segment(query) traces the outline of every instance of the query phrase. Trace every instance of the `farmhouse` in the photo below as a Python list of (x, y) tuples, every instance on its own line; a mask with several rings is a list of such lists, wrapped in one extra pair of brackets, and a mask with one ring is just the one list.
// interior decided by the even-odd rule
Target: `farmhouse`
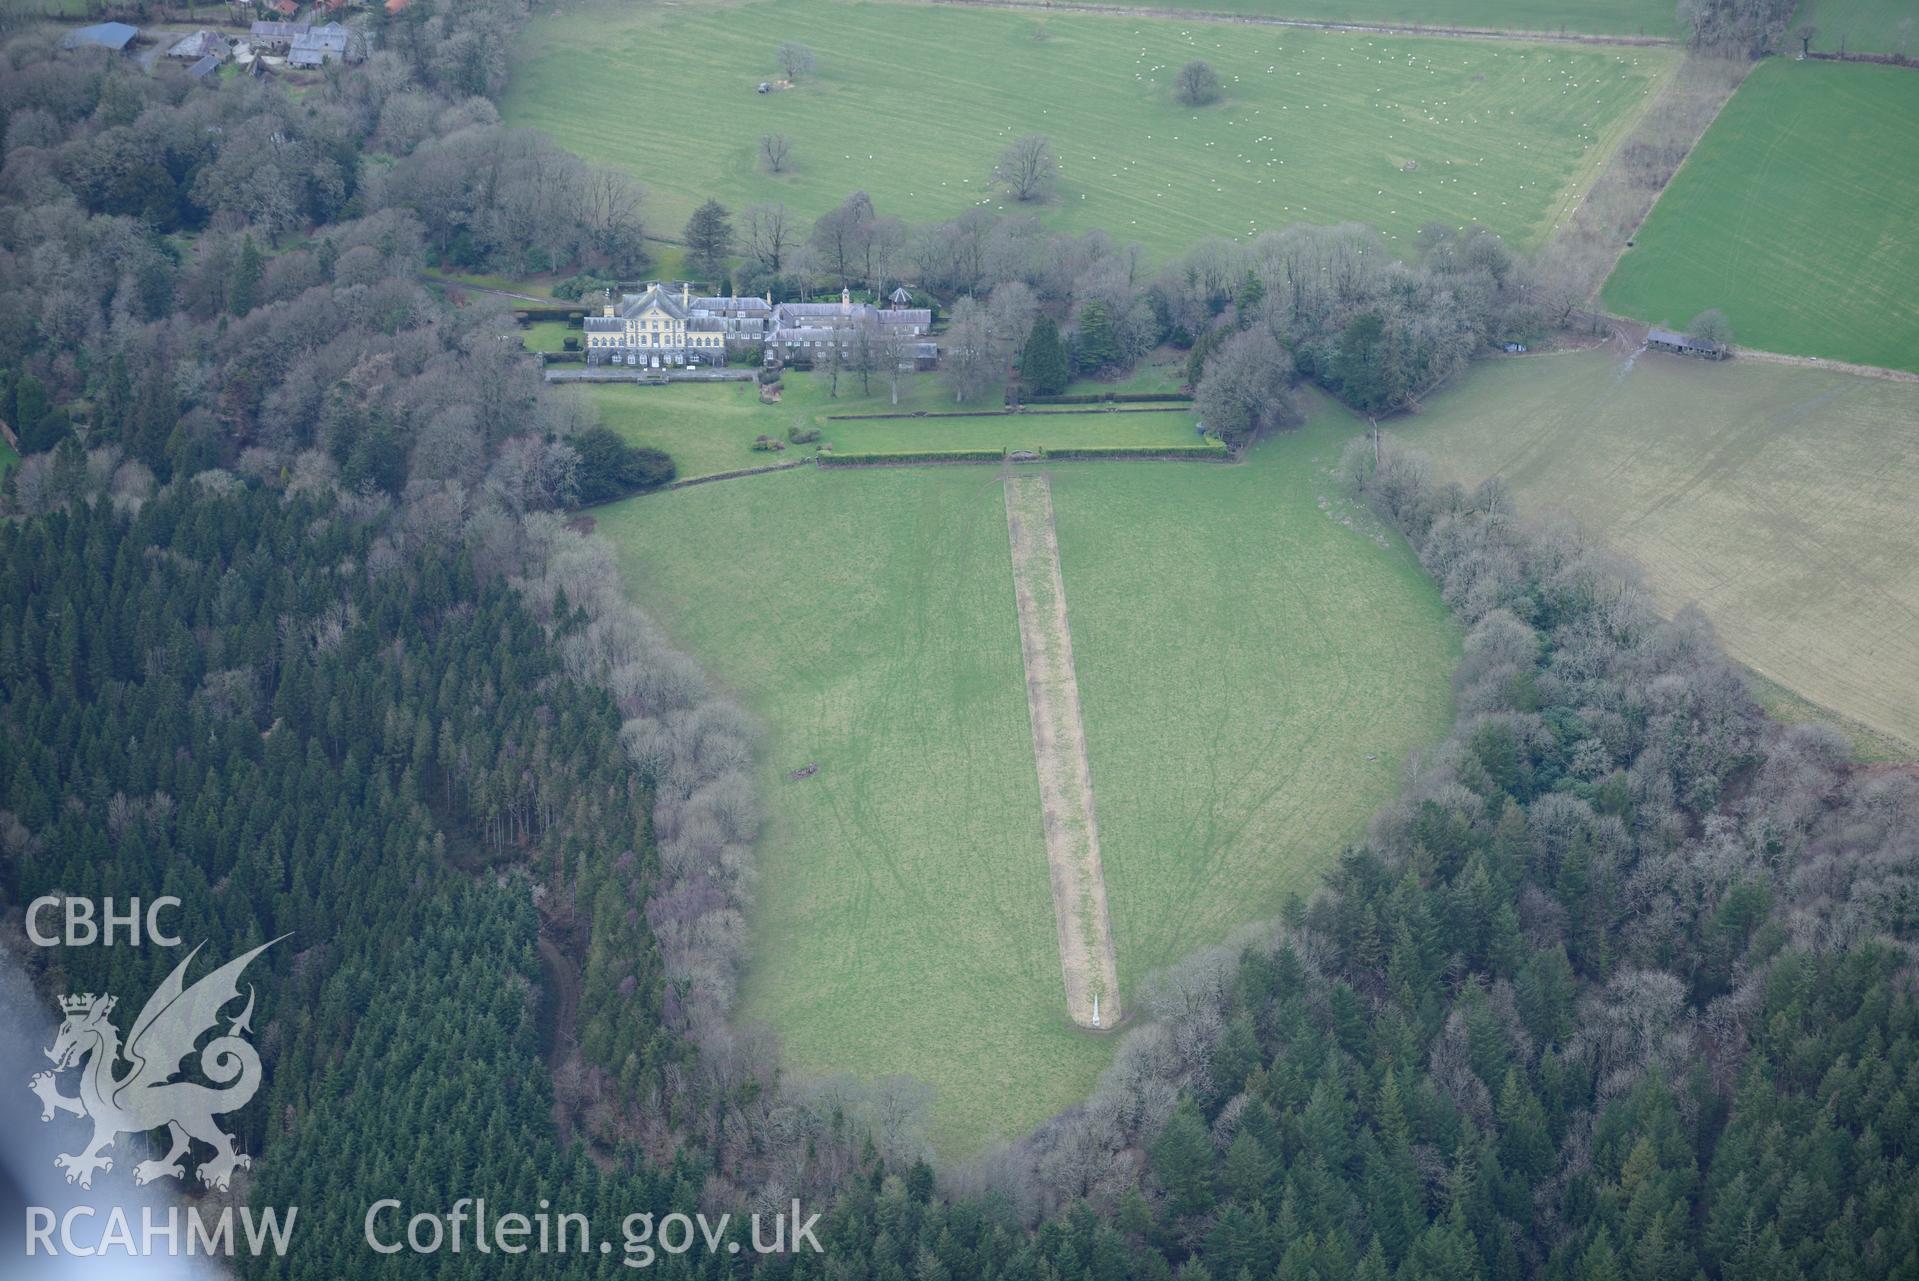
[(1648, 347), (1677, 354), (1713, 359), (1723, 359), (1726, 353), (1721, 346), (1693, 338), (1685, 334), (1661, 328), (1653, 328), (1648, 332), (1647, 341)]
[(221, 59), (230, 54), (230, 48), (224, 38), (209, 30), (201, 29), (181, 39), (166, 50), (168, 57), (194, 62), (209, 56)]
[[(766, 356), (768, 363), (787, 361), (810, 362), (837, 345), (843, 357), (862, 329), (886, 338), (924, 339), (931, 327), (931, 309), (910, 307), (911, 296), (903, 288), (894, 290), (886, 309), (851, 301), (850, 292), (843, 288), (839, 303), (781, 303), (771, 311)], [(919, 349), (931, 344), (916, 341), (914, 358), (916, 365), (931, 358)]]
[[(695, 315), (689, 286), (683, 285), (677, 298), (656, 282), (639, 294), (624, 295), (618, 304), (607, 303), (601, 316), (587, 316), (583, 320), (588, 365), (619, 364), (659, 369), (696, 364), (723, 364), (728, 334), (725, 326), (728, 316)], [(702, 299), (710, 303), (739, 300)]]
[(319, 67), (328, 61), (347, 59), (351, 36), (346, 28), (337, 23), (330, 23), (293, 37), (287, 57), (288, 66), (303, 68)]
[(250, 41), (257, 50), (277, 52), (286, 50), (295, 38), (305, 36), (311, 29), (310, 24), (281, 21), (254, 21), (250, 27)]

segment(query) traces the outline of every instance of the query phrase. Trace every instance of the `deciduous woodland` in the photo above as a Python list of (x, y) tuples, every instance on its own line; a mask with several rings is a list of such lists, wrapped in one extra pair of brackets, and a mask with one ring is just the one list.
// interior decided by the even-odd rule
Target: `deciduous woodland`
[[(650, 265), (639, 181), (499, 121), (522, 5), (416, 0), (380, 17), (372, 56), (298, 85), (238, 76), (204, 87), (13, 20), (0, 53), (0, 416), (15, 440), (0, 529), (0, 960), (44, 997), (110, 991), (135, 1009), (178, 959), (154, 948), (30, 949), (21, 908), (42, 895), (179, 897), (178, 933), (227, 957), (286, 934), (256, 965), (262, 1096), (228, 1120), (252, 1162), (232, 1196), (302, 1210), (288, 1255), (234, 1260), (242, 1277), (617, 1277), (622, 1256), (371, 1255), (361, 1231), (369, 1203), (561, 1205), (612, 1225), (631, 1213), (817, 1211), (823, 1255), (691, 1254), (659, 1265), (674, 1276), (1049, 1281), (1830, 1280), (1919, 1276), (1919, 771), (1863, 764), (1831, 729), (1770, 720), (1698, 611), (1658, 614), (1635, 571), (1571, 528), (1519, 520), (1506, 487), (1441, 484), (1420, 456), (1370, 432), (1345, 448), (1316, 509), (1382, 554), (1415, 557), (1464, 637), (1449, 733), (1405, 762), (1403, 787), (1280, 912), (1143, 979), (1104, 959), (1129, 1018), (1091, 1095), (1023, 1135), (962, 1158), (935, 1153), (923, 1082), (791, 1071), (773, 1031), (742, 1016), (756, 902), (804, 889), (765, 874), (767, 729), (637, 602), (591, 512), (671, 481), (674, 461), (600, 423), (601, 403), (544, 383), (501, 299), (426, 286), (428, 270), (565, 273), (587, 290)], [(1317, 413), (1407, 410), (1489, 350), (1561, 336), (1595, 286), (1592, 255), (1521, 254), (1485, 227), (1429, 226), (1413, 248), (1358, 224), (1290, 227), (1148, 261), (1136, 244), (985, 208), (912, 228), (858, 193), (804, 229), (776, 206), (704, 214), (699, 253), (741, 292), (914, 288), (942, 317), (939, 399), (998, 406), (1178, 353), (1205, 432), (1245, 450)], [(1127, 640), (1110, 581), (1051, 678), (1086, 683), (1089, 722), (1122, 696), (1094, 668)], [(1777, 37), (1777, 4), (1687, 5), (1680, 18), (1696, 40), (1751, 52)], [(1084, 543), (1047, 531), (1049, 618), (1066, 616)], [(1662, 185), (1679, 151), (1613, 186), (1593, 236)], [(812, 371), (836, 398), (905, 376), (876, 367)], [(1229, 467), (1099, 459), (1061, 467), (1182, 468), (1180, 486)], [(825, 469), (720, 484), (871, 484)], [(1083, 745), (1074, 780), (1087, 797), (1113, 775)], [(1724, 81), (1702, 71), (1686, 108), (1702, 117)], [(790, 77), (830, 73), (789, 42)]]

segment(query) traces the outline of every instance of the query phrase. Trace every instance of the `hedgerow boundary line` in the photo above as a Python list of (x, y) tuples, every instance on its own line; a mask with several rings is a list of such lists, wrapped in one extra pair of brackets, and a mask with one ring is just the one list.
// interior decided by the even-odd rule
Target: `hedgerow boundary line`
[(1006, 476), (1003, 485), (1015, 595), (1044, 834), (1068, 1013), (1082, 1027), (1108, 1029), (1121, 1020), (1115, 950), (1104, 882), (1091, 777), (1048, 477), (1040, 472)]

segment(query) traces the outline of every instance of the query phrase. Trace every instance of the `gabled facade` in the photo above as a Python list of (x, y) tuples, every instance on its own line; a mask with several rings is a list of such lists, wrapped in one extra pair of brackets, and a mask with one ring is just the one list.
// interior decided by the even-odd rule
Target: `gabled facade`
[(607, 302), (600, 316), (588, 316), (583, 319), (586, 362), (590, 365), (619, 364), (636, 367), (667, 368), (696, 364), (723, 364), (727, 339), (723, 317), (694, 315), (689, 287), (683, 286), (677, 297), (657, 283), (639, 294), (624, 295), (618, 304)]

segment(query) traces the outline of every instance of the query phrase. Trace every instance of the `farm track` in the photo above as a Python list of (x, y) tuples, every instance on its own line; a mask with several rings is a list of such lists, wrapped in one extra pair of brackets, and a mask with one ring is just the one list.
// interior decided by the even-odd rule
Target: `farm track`
[(1762, 363), (1796, 366), (1898, 382), (1919, 383), (1919, 375), (1909, 371), (1849, 363), (1821, 358), (1770, 352), (1740, 347), (1735, 349), (1734, 358)]
[(1676, 47), (1680, 41), (1666, 37), (1540, 32), (1504, 31), (1490, 28), (1428, 27), (1388, 23), (1337, 22), (1208, 11), (1053, 0), (1041, 5), (1028, 0), (919, 0), (919, 2), (966, 8), (989, 8), (1016, 11), (1077, 14), (1276, 27), (1342, 33), (1598, 45), (1618, 45), (1640, 47)]
[[(1900, 383), (1919, 383), (1919, 375), (1909, 371), (1857, 364), (1822, 358), (1766, 351), (1735, 345), (1731, 359), (1739, 361), (1806, 368)], [(1596, 317), (1610, 328), (1611, 336), (1606, 343), (1628, 358), (1643, 351), (1649, 326), (1644, 322), (1599, 311)]]
[(1110, 1027), (1120, 1020), (1116, 958), (1102, 866), (1089, 761), (1063, 585), (1049, 479), (1043, 475), (1013, 475), (1004, 480), (1004, 494), (1027, 696), (1062, 970), (1069, 1013), (1083, 1027)]

